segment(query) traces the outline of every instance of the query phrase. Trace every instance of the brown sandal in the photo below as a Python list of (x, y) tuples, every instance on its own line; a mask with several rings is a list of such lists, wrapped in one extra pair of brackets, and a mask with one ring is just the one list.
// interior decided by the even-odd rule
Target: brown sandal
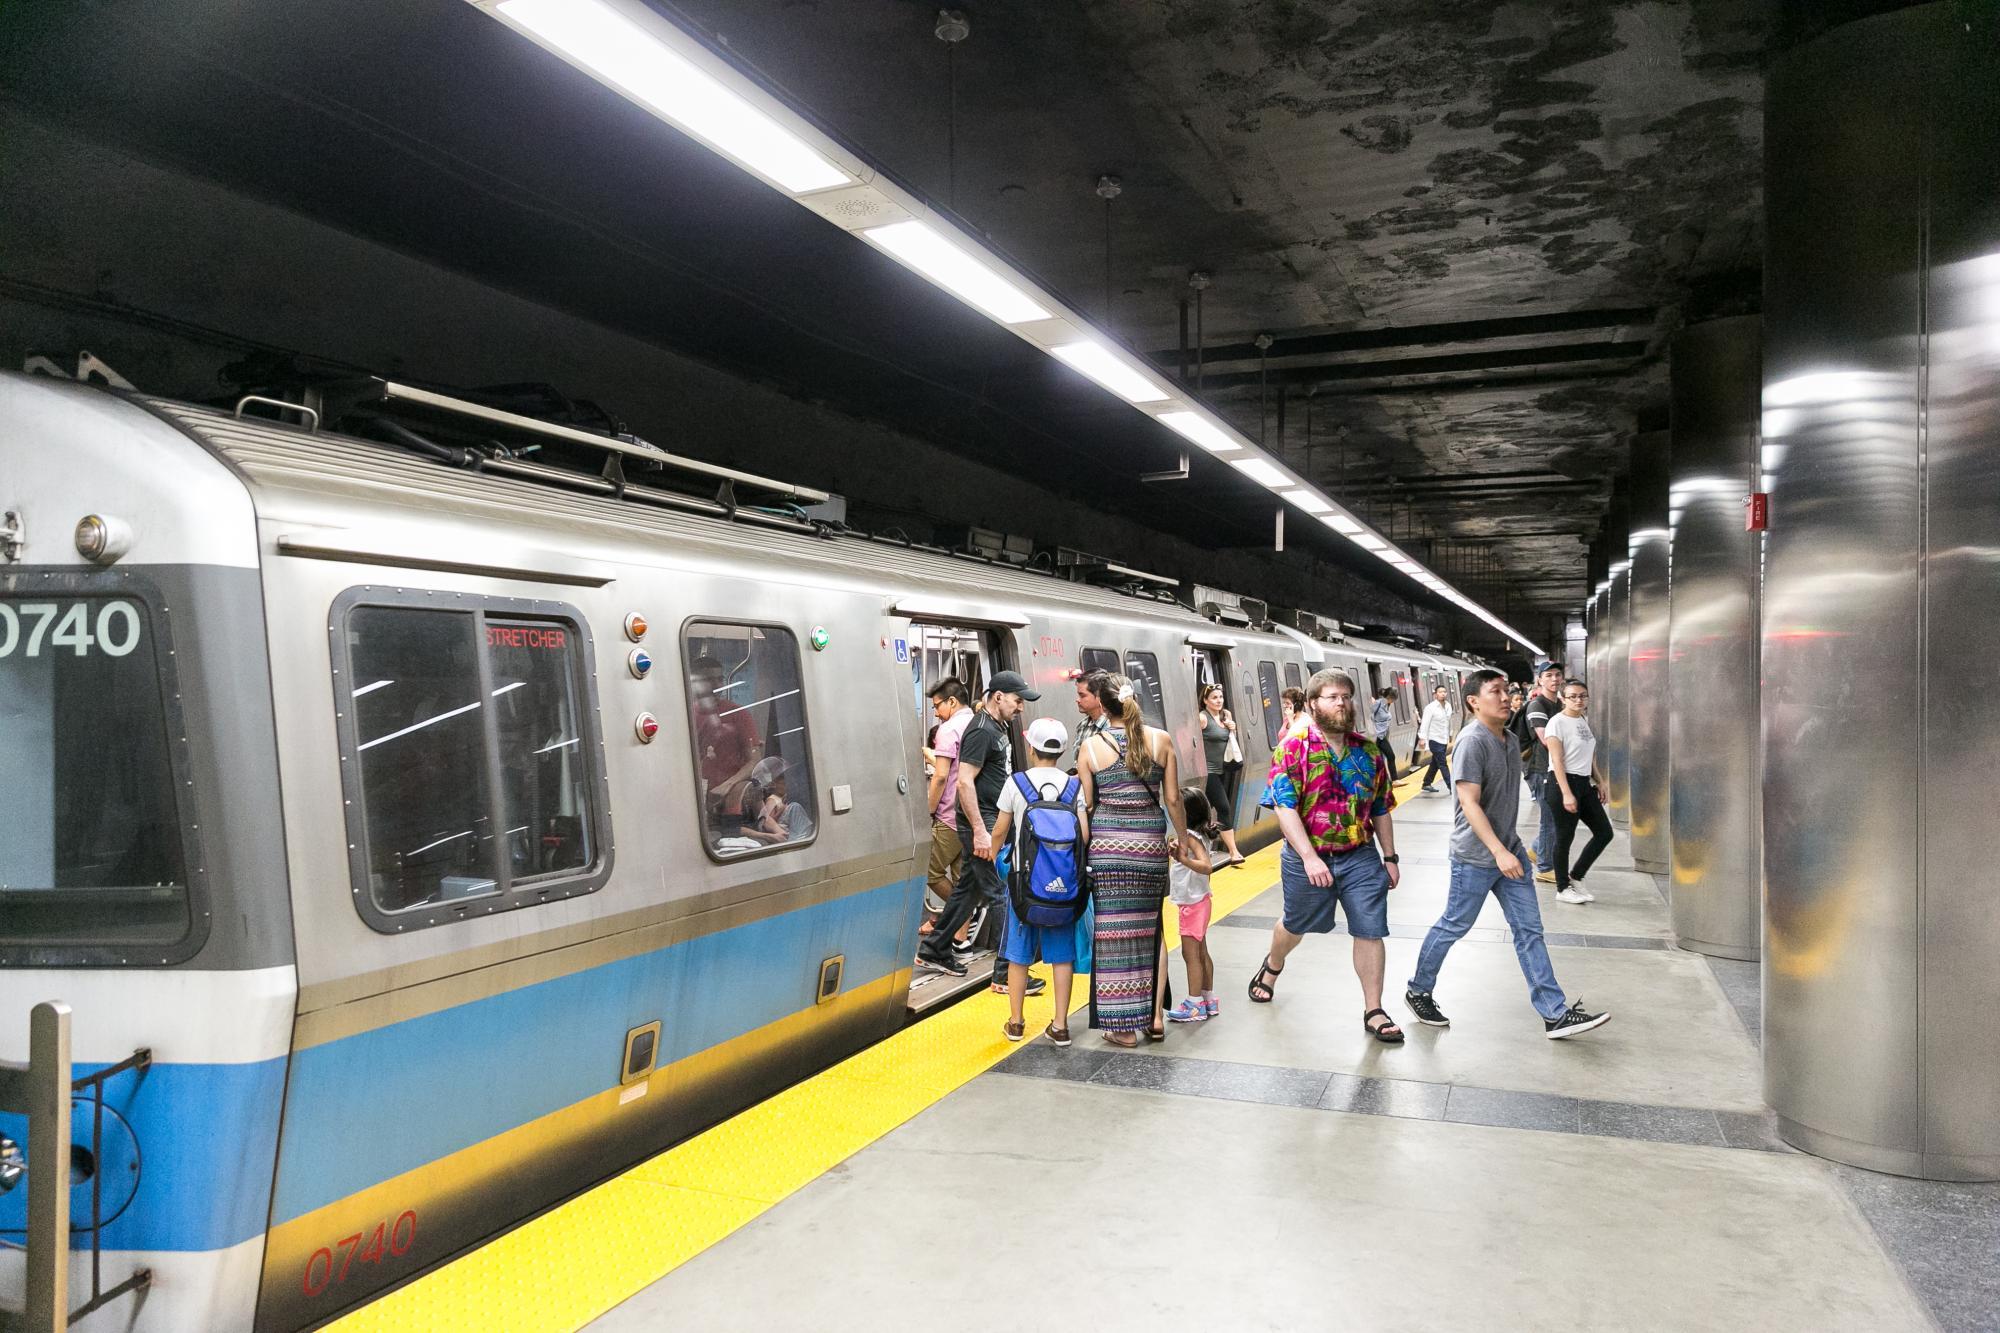
[(1058, 1028), (1052, 1020), (1045, 1029), (1045, 1035), (1055, 1046), (1065, 1048), (1069, 1047), (1072, 1041), (1069, 1029), (1065, 1027)]
[(1122, 1050), (1131, 1050), (1138, 1048), (1139, 1042), (1136, 1034), (1124, 1031), (1111, 1031), (1102, 1033), (1102, 1039), (1107, 1043)]

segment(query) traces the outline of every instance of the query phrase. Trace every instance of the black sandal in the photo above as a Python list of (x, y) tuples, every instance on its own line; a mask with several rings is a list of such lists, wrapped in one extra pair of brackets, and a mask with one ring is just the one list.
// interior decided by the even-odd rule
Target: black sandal
[[(1404, 1042), (1405, 1034), (1385, 1009), (1377, 1008), (1366, 1012), (1363, 1017), (1364, 1030), (1380, 1042), (1387, 1044), (1400, 1044)], [(1371, 1026), (1368, 1021), (1378, 1014), (1388, 1021), (1379, 1027)]]
[(1164, 1043), (1166, 1039), (1166, 1033), (1164, 1028), (1154, 1028), (1150, 1026), (1144, 1030), (1145, 1040), (1150, 1043)]
[[(1253, 1003), (1267, 1004), (1272, 1002), (1275, 997), (1275, 981), (1282, 973), (1282, 969), (1272, 967), (1267, 954), (1249, 987), (1249, 998)], [(1264, 992), (1261, 997), (1258, 993), (1260, 989)]]

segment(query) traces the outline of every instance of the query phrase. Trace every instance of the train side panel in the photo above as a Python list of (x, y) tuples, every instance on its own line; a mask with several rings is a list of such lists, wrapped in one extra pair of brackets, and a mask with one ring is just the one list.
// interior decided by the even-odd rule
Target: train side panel
[[(883, 1036), (900, 1020), (921, 893), (890, 622), (881, 597), (777, 581), (745, 562), (633, 564), (631, 553), (566, 543), (597, 585), (276, 557), (272, 566), (273, 642), (293, 645), (278, 685), (306, 989), (298, 1027), (259, 1316), (274, 1327), (322, 1319)], [(543, 603), (588, 628), (610, 829), (609, 874), (592, 893), (388, 934), (360, 918), (349, 871), (336, 680), (340, 600), (375, 586), (431, 594), (438, 605)], [(814, 835), (800, 846), (719, 862), (704, 847), (680, 630), (691, 621), (786, 629), (795, 643), (810, 744)], [(627, 1033), (660, 1022), (654, 1072), (623, 1082)], [(496, 534), (435, 523), (469, 560), (496, 546)], [(272, 551), (301, 521), (271, 512), (263, 524)], [(839, 989), (820, 997), (821, 965), (841, 959)], [(636, 679), (628, 661), (635, 645), (652, 654), (653, 670)], [(651, 623), (641, 646), (623, 631), (633, 611)], [(659, 724), (650, 745), (633, 728), (642, 711)], [(385, 552), (397, 546), (393, 531), (371, 528)], [(548, 540), (523, 529), (512, 541)]]

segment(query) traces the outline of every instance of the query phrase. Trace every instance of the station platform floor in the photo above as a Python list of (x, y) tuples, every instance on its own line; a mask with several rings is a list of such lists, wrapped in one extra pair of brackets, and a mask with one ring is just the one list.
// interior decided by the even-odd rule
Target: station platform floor
[[(870, 1330), (914, 1316), (973, 1330), (1062, 1321), (1123, 1330), (1176, 1322), (1211, 1328), (1961, 1330), (2000, 1328), (2000, 1187), (1935, 1185), (1856, 1171), (1787, 1149), (1760, 1097), (1758, 969), (1675, 950), (1659, 881), (1634, 870), (1622, 832), (1590, 880), (1596, 903), (1569, 906), (1541, 885), (1543, 920), (1560, 984), (1613, 1021), (1575, 1040), (1548, 1041), (1532, 1008), (1497, 903), (1450, 955), (1436, 992), (1451, 1028), (1416, 1025), (1400, 998), (1420, 941), (1445, 902), (1450, 798), (1417, 796), (1408, 781), (1395, 823), (1405, 879), (1391, 897), (1387, 1005), (1410, 1035), (1400, 1048), (1367, 1037), (1345, 937), (1311, 938), (1293, 954), (1269, 1007), (1244, 995), (1279, 911), (1275, 847), (1215, 879), (1219, 1017), (1130, 1052), (1110, 1048), (1075, 1019), (1073, 1047), (1003, 1040), (1004, 998), (981, 993), (541, 1217), (335, 1325), (356, 1329)], [(1031, 1035), (1050, 1017), (1046, 1000), (1027, 1011)]]

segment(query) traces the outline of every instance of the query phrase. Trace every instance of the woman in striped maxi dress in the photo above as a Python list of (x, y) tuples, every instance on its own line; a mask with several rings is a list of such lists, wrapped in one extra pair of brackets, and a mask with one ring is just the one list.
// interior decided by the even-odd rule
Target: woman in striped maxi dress
[(1169, 837), (1185, 829), (1176, 760), (1169, 735), (1145, 726), (1132, 682), (1120, 674), (1095, 673), (1085, 683), (1104, 706), (1112, 728), (1088, 741), (1080, 753), (1078, 774), (1089, 815), (1089, 849), (1095, 918), (1091, 1022), (1114, 1046), (1136, 1047), (1141, 1030), (1153, 1041), (1164, 1040), (1162, 906), (1168, 889)]

